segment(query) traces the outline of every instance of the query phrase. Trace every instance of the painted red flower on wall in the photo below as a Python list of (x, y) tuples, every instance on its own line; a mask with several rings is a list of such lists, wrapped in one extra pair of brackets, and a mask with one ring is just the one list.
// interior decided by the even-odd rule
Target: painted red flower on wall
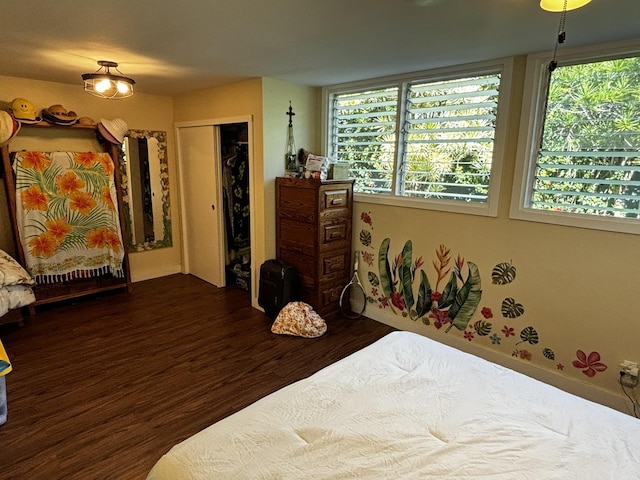
[(591, 352), (588, 356), (581, 350), (577, 350), (576, 354), (578, 359), (572, 362), (573, 366), (577, 368), (582, 369), (582, 373), (583, 373), (589, 377), (593, 377), (597, 372), (601, 372), (605, 371), (608, 367), (604, 363), (600, 362), (601, 358), (599, 352)]
[(391, 295), (391, 300), (393, 305), (401, 311), (405, 309), (405, 305), (404, 300), (399, 292), (392, 292)]

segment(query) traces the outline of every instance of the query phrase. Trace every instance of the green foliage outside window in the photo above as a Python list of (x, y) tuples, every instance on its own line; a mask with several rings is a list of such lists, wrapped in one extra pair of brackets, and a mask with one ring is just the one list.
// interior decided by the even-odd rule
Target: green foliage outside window
[(538, 156), (532, 200), (532, 208), (593, 215), (638, 218), (640, 194), (640, 56), (559, 67), (551, 73), (541, 146)]

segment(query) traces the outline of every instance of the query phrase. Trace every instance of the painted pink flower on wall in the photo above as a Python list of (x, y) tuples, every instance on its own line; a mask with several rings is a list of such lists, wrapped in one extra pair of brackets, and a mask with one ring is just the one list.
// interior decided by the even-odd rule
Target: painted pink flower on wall
[(576, 368), (582, 369), (582, 373), (583, 373), (589, 377), (594, 377), (597, 372), (601, 372), (605, 371), (608, 367), (604, 363), (600, 362), (601, 358), (599, 352), (591, 352), (588, 356), (581, 350), (577, 350), (576, 354), (578, 358), (571, 363)]

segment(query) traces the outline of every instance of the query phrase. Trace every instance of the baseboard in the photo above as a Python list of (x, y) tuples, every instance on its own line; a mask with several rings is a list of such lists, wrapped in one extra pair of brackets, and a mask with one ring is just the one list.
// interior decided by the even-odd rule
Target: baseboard
[(131, 277), (133, 283), (138, 282), (166, 276), (171, 275), (178, 273), (182, 273), (181, 265), (173, 265), (171, 266), (164, 266), (160, 268), (152, 269), (146, 269), (142, 271), (131, 271)]

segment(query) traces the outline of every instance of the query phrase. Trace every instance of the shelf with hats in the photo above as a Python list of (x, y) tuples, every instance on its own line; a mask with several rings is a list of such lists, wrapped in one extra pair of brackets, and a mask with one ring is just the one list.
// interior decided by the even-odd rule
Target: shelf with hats
[(80, 124), (78, 123), (66, 125), (49, 123), (49, 122), (42, 121), (40, 122), (25, 124), (23, 122), (22, 127), (49, 128), (74, 129), (98, 130), (97, 124)]

